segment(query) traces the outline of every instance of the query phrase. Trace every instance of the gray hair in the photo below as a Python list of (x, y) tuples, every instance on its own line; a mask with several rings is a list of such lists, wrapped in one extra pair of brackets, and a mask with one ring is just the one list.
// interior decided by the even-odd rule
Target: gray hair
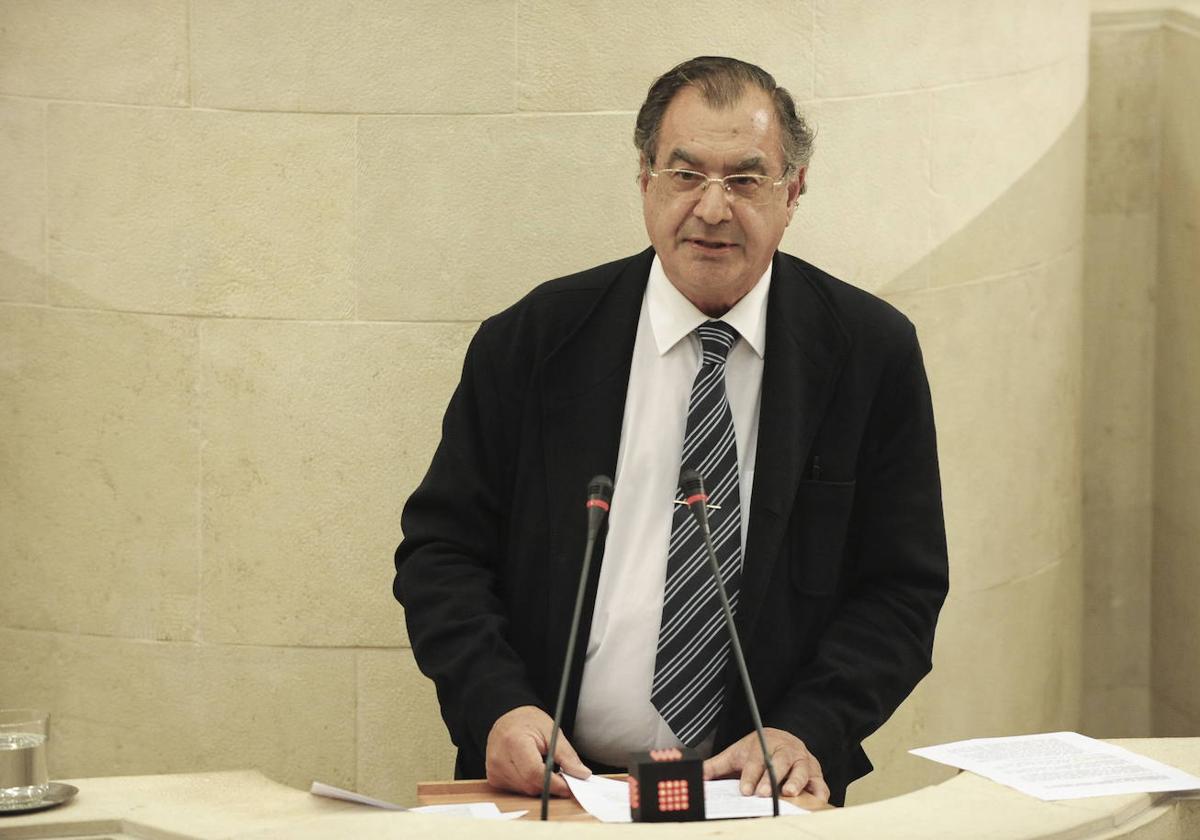
[(789, 173), (808, 164), (812, 156), (815, 133), (797, 111), (793, 97), (786, 89), (778, 85), (771, 75), (758, 66), (732, 58), (716, 56), (700, 56), (681, 63), (659, 77), (651, 86), (637, 116), (633, 141), (646, 163), (654, 165), (661, 124), (665, 113), (671, 102), (680, 90), (689, 86), (697, 89), (707, 104), (717, 108), (729, 108), (740, 101), (747, 87), (756, 87), (771, 96), (782, 131), (785, 172)]

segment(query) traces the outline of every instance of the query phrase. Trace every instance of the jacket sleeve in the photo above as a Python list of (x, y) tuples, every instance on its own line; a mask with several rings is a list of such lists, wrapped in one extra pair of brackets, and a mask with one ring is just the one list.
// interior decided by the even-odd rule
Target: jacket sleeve
[(795, 733), (822, 763), (839, 761), (883, 723), (930, 669), (936, 620), (948, 589), (948, 565), (932, 405), (925, 371), (914, 329), (907, 323), (907, 341), (885, 366), (864, 429), (844, 563), (848, 575), (840, 601), (818, 643), (815, 656), (801, 670), (779, 701), (764, 715), (766, 724)]
[(413, 651), (420, 670), (434, 681), (444, 720), (456, 745), (483, 757), (490, 728), (497, 718), (518, 705), (541, 704), (527, 677), (525, 666), (506, 638), (508, 620), (498, 589), (497, 575), (504, 543), (504, 512), (502, 504), (506, 459), (512, 457), (511, 428), (504, 419), (512, 416), (503, 388), (492, 371), (488, 326), (486, 321), (468, 347), (461, 378), (444, 415), (441, 440), (425, 477), (407, 501), (402, 514), (403, 539), (395, 554), (394, 595), (403, 605)]

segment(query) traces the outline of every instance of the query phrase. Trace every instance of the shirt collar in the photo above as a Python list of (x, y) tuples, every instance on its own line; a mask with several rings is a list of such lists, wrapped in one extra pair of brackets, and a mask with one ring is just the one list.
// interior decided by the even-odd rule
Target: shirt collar
[[(646, 296), (652, 330), (659, 355), (663, 356), (697, 327), (711, 319), (692, 304), (667, 278), (659, 257), (655, 255), (650, 270)], [(749, 292), (728, 312), (719, 319), (733, 326), (758, 357), (763, 359), (765, 348), (766, 310), (772, 268), (770, 265)]]

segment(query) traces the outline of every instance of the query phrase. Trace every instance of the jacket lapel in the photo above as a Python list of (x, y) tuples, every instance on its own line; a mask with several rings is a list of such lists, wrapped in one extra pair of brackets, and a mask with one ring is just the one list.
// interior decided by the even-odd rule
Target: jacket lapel
[(797, 261), (777, 253), (769, 296), (766, 339), (755, 475), (737, 622), (742, 642), (750, 645), (757, 620), (767, 599), (767, 591), (781, 554), (782, 543), (809, 452), (849, 349), (849, 338), (829, 302)]
[[(615, 475), (628, 380), (639, 317), (653, 252), (649, 249), (627, 263), (576, 330), (546, 359), (542, 377), (544, 448), (546, 475), (548, 543), (550, 547), (546, 639), (549, 673), (560, 674), (586, 542), (586, 486), (595, 474)], [(589, 576), (589, 586), (573, 662), (565, 725), (569, 728), (573, 720), (603, 551), (603, 535), (595, 548)]]

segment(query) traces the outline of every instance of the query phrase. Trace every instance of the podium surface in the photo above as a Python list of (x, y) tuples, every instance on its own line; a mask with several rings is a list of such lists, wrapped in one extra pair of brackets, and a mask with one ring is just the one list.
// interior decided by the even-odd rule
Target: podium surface
[[(205, 773), (59, 780), (74, 784), (81, 791), (71, 803), (53, 810), (0, 818), (0, 840), (44, 840), (48, 838), (97, 836), (122, 840), (258, 840), (285, 838), (289, 840), (426, 840), (555, 838), (563, 836), (564, 826), (526, 821), (486, 821), (381, 810), (323, 798), (272, 781), (255, 770)], [(1200, 797), (1159, 794), (1134, 794), (1045, 803), (970, 773), (961, 773), (947, 781), (888, 800), (791, 817), (679, 824), (607, 824), (591, 821), (572, 821), (569, 836), (594, 840), (633, 840), (710, 838), (718, 835), (748, 840), (861, 840), (867, 838), (914, 840), (985, 837), (991, 840), (1195, 840), (1200, 836)], [(1200, 738), (1124, 740), (1117, 744), (1194, 774), (1200, 774)]]

